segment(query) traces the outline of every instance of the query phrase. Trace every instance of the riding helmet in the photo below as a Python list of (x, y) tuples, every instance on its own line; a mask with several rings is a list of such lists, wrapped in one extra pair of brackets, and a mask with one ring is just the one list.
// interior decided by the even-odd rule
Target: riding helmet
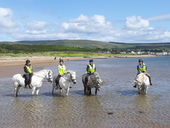
[(139, 59), (139, 62), (143, 62), (143, 60), (141, 59)]
[(28, 60), (26, 60), (26, 63), (30, 63), (31, 62), (28, 58)]
[(89, 60), (89, 62), (93, 62), (93, 60)]
[(59, 62), (64, 62), (64, 60), (62, 59), (60, 59)]

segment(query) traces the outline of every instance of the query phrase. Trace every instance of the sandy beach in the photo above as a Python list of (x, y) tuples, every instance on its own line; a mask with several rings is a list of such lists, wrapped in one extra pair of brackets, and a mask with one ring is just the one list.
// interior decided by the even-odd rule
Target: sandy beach
[(138, 58), (147, 57), (155, 57), (155, 55), (135, 55), (130, 56), (101, 56), (85, 57), (54, 57), (44, 56), (40, 56), (24, 57), (12, 57), (4, 58), (0, 58), (0, 67), (13, 66), (20, 65), (24, 65), (24, 64), (27, 59), (31, 60), (32, 65), (33, 64), (46, 65), (51, 64), (57, 61), (57, 63), (60, 58), (61, 58), (65, 61), (79, 60), (92, 59), (101, 59), (116, 58), (130, 58), (134, 57)]
[(26, 60), (29, 59), (31, 60), (31, 65), (32, 63), (34, 70), (35, 68), (35, 71), (40, 69), (44, 66), (48, 66), (57, 65), (58, 60), (61, 58), (65, 61), (79, 60), (92, 59), (103, 59), (112, 58), (110, 57), (105, 56), (93, 57), (88, 58), (82, 57), (55, 57), (57, 58), (53, 57), (36, 56), (32, 57), (14, 57), (4, 58), (0, 58), (0, 68), (1, 72), (0, 74), (0, 78), (12, 77), (13, 75), (18, 73), (21, 74), (23, 73), (23, 67), (25, 63)]

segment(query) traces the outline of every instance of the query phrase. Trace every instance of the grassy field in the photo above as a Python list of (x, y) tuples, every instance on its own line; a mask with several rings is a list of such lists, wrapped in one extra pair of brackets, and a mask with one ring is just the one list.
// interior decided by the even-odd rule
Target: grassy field
[[(82, 40), (57, 40), (53, 41), (29, 41), (9, 42), (0, 42), (0, 56), (1, 58), (7, 56), (14, 57), (18, 57), (23, 56), (21, 57), (28, 56), (49, 56), (74, 57), (78, 57), (99, 56), (130, 56), (127, 54), (128, 55), (123, 55), (117, 54), (121, 51), (143, 51), (141, 50), (148, 51), (166, 51), (170, 52), (170, 43), (140, 43), (136, 44), (128, 43), (105, 42), (98, 41)], [(113, 54), (107, 54), (106, 51), (109, 51)], [(104, 52), (106, 53), (101, 53)]]

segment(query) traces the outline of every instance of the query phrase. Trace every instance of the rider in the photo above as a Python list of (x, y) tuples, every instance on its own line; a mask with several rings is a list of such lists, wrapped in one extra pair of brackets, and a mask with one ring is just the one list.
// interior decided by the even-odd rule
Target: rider
[[(89, 59), (89, 63), (86, 68), (87, 74), (85, 78), (85, 83), (87, 83), (88, 79), (89, 76), (93, 74), (94, 74), (95, 70), (96, 72), (96, 68), (95, 63), (94, 65), (92, 58), (90, 61)], [(97, 89), (98, 88), (99, 91), (100, 86), (98, 85)]]
[(94, 63), (93, 65), (93, 60), (89, 60), (89, 63), (86, 68), (87, 73), (90, 74), (94, 73), (96, 71), (96, 67)]
[(27, 86), (28, 85), (31, 90), (30, 82), (31, 84), (31, 80), (33, 73), (33, 69), (31, 65), (31, 61), (30, 60), (26, 60), (26, 64), (24, 66), (24, 70), (25, 74), (24, 72), (25, 82), (25, 89)]
[[(149, 78), (150, 84), (151, 85), (152, 85), (151, 78), (149, 74), (147, 72), (147, 67), (142, 59), (140, 59), (138, 60), (139, 64), (138, 66), (137, 64), (137, 75), (141, 73), (145, 73), (145, 75)], [(136, 87), (135, 85), (134, 87)]]
[(56, 86), (59, 86), (59, 80), (61, 76), (62, 78), (62, 76), (66, 71), (66, 65), (65, 67), (64, 62), (61, 58), (59, 61), (58, 70), (58, 75), (55, 82), (56, 82)]

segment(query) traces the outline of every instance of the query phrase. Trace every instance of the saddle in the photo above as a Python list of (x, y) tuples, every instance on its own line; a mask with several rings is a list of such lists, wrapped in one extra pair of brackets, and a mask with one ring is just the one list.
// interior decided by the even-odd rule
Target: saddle
[(95, 73), (89, 73), (91, 74), (87, 73), (85, 79), (85, 84), (87, 84), (89, 77), (95, 77), (94, 74)]

